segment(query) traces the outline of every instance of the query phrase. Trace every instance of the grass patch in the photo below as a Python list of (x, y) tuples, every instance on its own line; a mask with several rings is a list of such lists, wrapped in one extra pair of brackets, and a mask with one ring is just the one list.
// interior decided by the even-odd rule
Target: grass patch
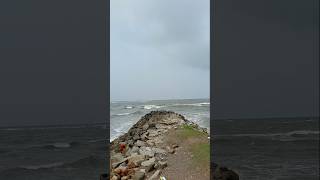
[(181, 141), (183, 141), (188, 144), (189, 148), (188, 148), (192, 154), (193, 155), (192, 159), (195, 164), (202, 165), (208, 165), (210, 160), (210, 144), (207, 140), (207, 134), (198, 130), (194, 128), (190, 125), (185, 124), (181, 126), (180, 127), (177, 132), (177, 135)]
[(210, 158), (210, 144), (208, 143), (195, 143), (189, 148), (191, 148), (191, 152), (193, 156), (192, 158), (195, 163), (200, 164), (209, 164)]
[(192, 138), (193, 137), (206, 136), (205, 133), (199, 131), (195, 129), (190, 125), (187, 125), (185, 124), (181, 126), (180, 127), (178, 131), (178, 134), (177, 134), (180, 139)]

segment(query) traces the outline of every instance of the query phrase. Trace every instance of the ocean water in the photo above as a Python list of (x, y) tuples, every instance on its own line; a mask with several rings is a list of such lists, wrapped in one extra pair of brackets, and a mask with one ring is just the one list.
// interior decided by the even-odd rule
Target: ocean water
[(319, 179), (319, 119), (307, 119), (303, 118), (287, 119), (267, 119), (215, 120), (213, 123), (213, 154), (213, 158), (216, 163), (224, 165), (234, 170), (240, 174), (240, 179), (251, 180), (315, 180)]
[(26, 128), (4, 128), (0, 129), (0, 179), (21, 180), (67, 180), (73, 179), (82, 180), (94, 180), (99, 179), (99, 174), (107, 172), (105, 168), (106, 142), (106, 132), (105, 125), (78, 126), (42, 127)]
[(114, 140), (117, 137), (127, 132), (131, 127), (134, 124), (143, 116), (148, 113), (152, 111), (159, 110), (164, 110), (173, 111), (180, 114), (184, 115), (187, 119), (195, 122), (201, 126), (210, 129), (210, 99), (187, 99), (185, 100), (159, 100), (140, 102), (124, 102), (126, 101), (118, 102), (111, 102), (110, 107), (110, 141)]

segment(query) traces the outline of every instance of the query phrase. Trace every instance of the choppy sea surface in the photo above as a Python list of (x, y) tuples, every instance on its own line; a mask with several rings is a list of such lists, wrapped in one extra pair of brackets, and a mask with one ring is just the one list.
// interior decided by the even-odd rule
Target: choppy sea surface
[[(319, 178), (319, 119), (302, 118), (284, 119), (261, 119), (213, 120), (213, 141), (214, 161), (220, 165), (224, 165), (238, 172), (241, 179), (250, 180), (314, 180)], [(36, 127), (0, 128), (0, 179), (19, 180), (23, 179), (52, 180), (76, 179), (83, 180), (99, 179), (100, 174), (106, 172), (105, 166), (106, 148), (106, 129), (104, 124), (90, 125), (47, 127)], [(124, 133), (145, 114), (154, 110), (170, 110), (181, 114), (203, 127), (209, 128), (209, 110), (210, 106), (209, 99), (194, 99), (192, 100), (171, 100), (136, 102), (112, 102), (110, 108), (110, 134), (111, 140)]]
[(110, 107), (110, 141), (114, 140), (117, 137), (127, 132), (131, 127), (134, 124), (143, 116), (148, 113), (152, 111), (159, 110), (164, 110), (173, 111), (180, 114), (184, 115), (187, 119), (197, 123), (201, 126), (210, 129), (210, 99), (187, 99), (185, 100), (158, 100), (139, 102), (130, 102), (126, 101), (118, 102), (111, 102)]
[(0, 128), (0, 180), (8, 180), (68, 180), (72, 179), (83, 180), (94, 180), (99, 179), (99, 175), (106, 172), (105, 164), (106, 162), (106, 131), (105, 124), (97, 125), (75, 126), (43, 127), (38, 127)]
[(319, 179), (319, 119), (301, 118), (278, 118), (276, 119), (263, 119), (215, 120), (213, 123), (213, 158), (216, 163), (224, 165), (234, 170), (240, 174), (240, 179), (249, 180), (315, 180)]

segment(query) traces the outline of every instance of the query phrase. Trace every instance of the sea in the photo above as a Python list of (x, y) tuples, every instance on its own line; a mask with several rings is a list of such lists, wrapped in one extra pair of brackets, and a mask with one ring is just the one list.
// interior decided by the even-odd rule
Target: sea
[(182, 115), (186, 117), (187, 119), (197, 123), (199, 126), (210, 129), (210, 99), (181, 99), (179, 100), (162, 100), (140, 101), (123, 101), (111, 102), (110, 107), (110, 141), (111, 141), (123, 134), (127, 132), (131, 127), (134, 124), (143, 116), (148, 113), (152, 111), (161, 110), (173, 111)]
[(106, 139), (107, 133), (105, 124), (95, 124), (91, 125), (57, 126), (33, 127), (0, 128), (0, 180), (68, 180), (72, 179), (83, 180), (98, 180), (101, 174), (107, 172), (106, 165), (106, 147), (107, 141)]
[(184, 115), (187, 119), (192, 121), (212, 132), (213, 137), (209, 137), (213, 140), (212, 148), (213, 152), (213, 161), (220, 165), (225, 166), (237, 172), (242, 180), (315, 180), (319, 179), (319, 118), (294, 117), (270, 118), (253, 118), (213, 119), (212, 124), (212, 129), (210, 130), (210, 99), (188, 99), (186, 100), (161, 100), (151, 101), (129, 102), (125, 101), (119, 102), (111, 102), (110, 133), (110, 141), (123, 134), (144, 115), (149, 112), (156, 110), (170, 110)]
[[(159, 100), (130, 102), (126, 101), (110, 102), (110, 141), (123, 134), (144, 115), (155, 110), (169, 110), (182, 114), (188, 119), (211, 131), (214, 136), (210, 138), (213, 140), (213, 161), (234, 170), (240, 175), (240, 179), (249, 180), (315, 180), (319, 178), (319, 118), (284, 118), (252, 119), (216, 119), (212, 120), (213, 129), (210, 130), (210, 99), (186, 99), (184, 100)], [(68, 180), (72, 179), (83, 180), (97, 180), (101, 174), (106, 172), (106, 149), (108, 143), (105, 124), (92, 124), (90, 125), (50, 126), (38, 127), (26, 127), (0, 128), (0, 180)]]
[(213, 120), (213, 155), (212, 159), (218, 164), (225, 166), (235, 171), (240, 175), (240, 179), (247, 180), (319, 180), (319, 118), (278, 118), (256, 119), (235, 119)]

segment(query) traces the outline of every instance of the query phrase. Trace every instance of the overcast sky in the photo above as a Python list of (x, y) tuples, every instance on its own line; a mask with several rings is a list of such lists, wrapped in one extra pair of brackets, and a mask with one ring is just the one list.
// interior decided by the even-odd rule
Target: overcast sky
[(197, 98), (209, 98), (210, 63), (209, 56), (210, 33), (209, 0), (158, 0), (154, 1), (148, 0), (141, 0), (137, 1), (127, 0), (111, 0), (110, 37), (110, 61), (111, 65), (110, 70), (110, 78), (111, 101), (124, 100), (143, 100), (166, 99)]

